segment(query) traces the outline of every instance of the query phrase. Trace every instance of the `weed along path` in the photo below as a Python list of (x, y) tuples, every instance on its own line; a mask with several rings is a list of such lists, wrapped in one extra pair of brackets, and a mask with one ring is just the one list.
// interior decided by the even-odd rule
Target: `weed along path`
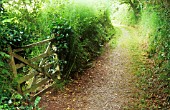
[(119, 27), (122, 32), (121, 36), (117, 41), (117, 47), (113, 48), (109, 47), (111, 46), (106, 46), (106, 49), (102, 56), (100, 57), (95, 61), (94, 62), (92, 67), (83, 72), (83, 75), (79, 76), (79, 79), (75, 80), (70, 84), (65, 87), (63, 91), (58, 91), (52, 90), (43, 95), (41, 100), (40, 105), (45, 110), (123, 110), (129, 102), (134, 102), (135, 98), (133, 97), (135, 93), (134, 92), (136, 88), (135, 87), (133, 83), (134, 79), (135, 79), (134, 75), (130, 72), (131, 66), (130, 58), (127, 41), (131, 41), (132, 37), (131, 38), (131, 33), (125, 28), (119, 26)]

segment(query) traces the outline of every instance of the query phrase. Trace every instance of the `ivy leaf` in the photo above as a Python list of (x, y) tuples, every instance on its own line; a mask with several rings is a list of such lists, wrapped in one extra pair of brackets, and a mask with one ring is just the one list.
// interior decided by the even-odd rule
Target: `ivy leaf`
[(4, 63), (0, 61), (0, 67), (4, 67)]
[(15, 18), (10, 18), (12, 19), (6, 19), (2, 21), (2, 23), (11, 22), (13, 22), (11, 21)]
[(5, 58), (9, 58), (11, 57), (7, 54), (3, 52), (0, 52), (0, 55)]
[(2, 73), (4, 74), (8, 74), (9, 73), (8, 70), (4, 69), (2, 69)]
[(36, 107), (40, 101), (41, 99), (41, 97), (37, 97), (35, 100), (34, 105), (34, 107)]

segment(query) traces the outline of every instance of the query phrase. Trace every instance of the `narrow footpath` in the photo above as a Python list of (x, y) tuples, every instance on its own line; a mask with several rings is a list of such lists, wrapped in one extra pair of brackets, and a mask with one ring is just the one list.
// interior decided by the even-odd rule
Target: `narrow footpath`
[(80, 78), (74, 81), (70, 84), (66, 86), (64, 90), (56, 92), (55, 90), (52, 90), (43, 95), (41, 100), (40, 105), (44, 110), (121, 110), (125, 109), (128, 104), (129, 103), (133, 103), (135, 100), (134, 96), (136, 89), (134, 85), (134, 81), (135, 77), (134, 76), (130, 71), (131, 66), (129, 50), (127, 48), (126, 41), (124, 40), (131, 40), (131, 34), (126, 28), (120, 27), (119, 27), (122, 32), (122, 36), (117, 40), (117, 47), (115, 48), (111, 48), (110, 46), (106, 46), (106, 49), (102, 56), (101, 56), (95, 61), (94, 62), (92, 67), (83, 72), (83, 75), (79, 76)]

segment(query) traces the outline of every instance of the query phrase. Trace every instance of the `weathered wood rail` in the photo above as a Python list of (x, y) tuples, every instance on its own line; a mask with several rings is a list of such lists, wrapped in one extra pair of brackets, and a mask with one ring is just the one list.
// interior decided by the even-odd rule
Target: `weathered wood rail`
[[(48, 39), (35, 43), (31, 44), (18, 48), (13, 49), (10, 45), (9, 48), (9, 54), (11, 57), (10, 65), (14, 76), (14, 80), (15, 78), (18, 84), (17, 89), (17, 90), (20, 94), (24, 94), (32, 92), (37, 92), (35, 91), (39, 88), (42, 89), (37, 93), (37, 95), (41, 93), (50, 87), (51, 86), (41, 88), (40, 87), (46, 84), (50, 81), (53, 82), (56, 78), (60, 79), (60, 71), (58, 62), (58, 58), (56, 52), (56, 47), (53, 45), (55, 41), (54, 37), (50, 39)], [(24, 56), (21, 56), (18, 54), (17, 53), (36, 46), (41, 46), (47, 44), (48, 42), (48, 44), (45, 51), (41, 54), (32, 58), (28, 59), (24, 58)], [(23, 74), (18, 72), (18, 69), (20, 69), (26, 66), (30, 68), (28, 72), (29, 73)], [(23, 83), (29, 83), (25, 89), (20, 85)], [(21, 63), (16, 64), (16, 59), (20, 61)], [(18, 76), (23, 76), (21, 77)], [(51, 85), (53, 84), (52, 82)]]

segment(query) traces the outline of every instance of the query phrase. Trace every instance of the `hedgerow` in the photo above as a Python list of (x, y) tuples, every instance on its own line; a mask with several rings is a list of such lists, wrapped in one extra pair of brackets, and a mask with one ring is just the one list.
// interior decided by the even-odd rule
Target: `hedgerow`
[[(87, 67), (88, 63), (101, 54), (101, 50), (104, 45), (111, 37), (114, 33), (114, 30), (111, 24), (109, 17), (109, 12), (107, 8), (100, 7), (96, 7), (85, 5), (81, 3), (75, 3), (72, 1), (62, 1), (54, 0), (53, 3), (47, 2), (43, 2), (39, 0), (27, 1), (28, 0), (18, 1), (11, 1), (5, 0), (0, 2), (0, 22), (0, 39), (1, 37), (0, 46), (0, 72), (1, 70), (0, 79), (1, 86), (0, 93), (0, 109), (30, 109), (37, 108), (37, 104), (41, 98), (37, 98), (34, 103), (34, 106), (30, 101), (29, 95), (23, 96), (17, 93), (15, 89), (17, 84), (11, 71), (9, 63), (10, 61), (10, 57), (8, 54), (8, 45), (10, 45), (14, 48), (20, 47), (28, 44), (37, 42), (48, 38), (55, 37), (56, 39), (56, 44), (62, 76), (63, 79), (68, 79), (76, 73), (81, 71)], [(40, 47), (34, 47), (18, 54), (26, 58), (31, 58), (39, 54), (45, 50), (45, 44)], [(18, 71), (29, 71), (25, 68)]]

